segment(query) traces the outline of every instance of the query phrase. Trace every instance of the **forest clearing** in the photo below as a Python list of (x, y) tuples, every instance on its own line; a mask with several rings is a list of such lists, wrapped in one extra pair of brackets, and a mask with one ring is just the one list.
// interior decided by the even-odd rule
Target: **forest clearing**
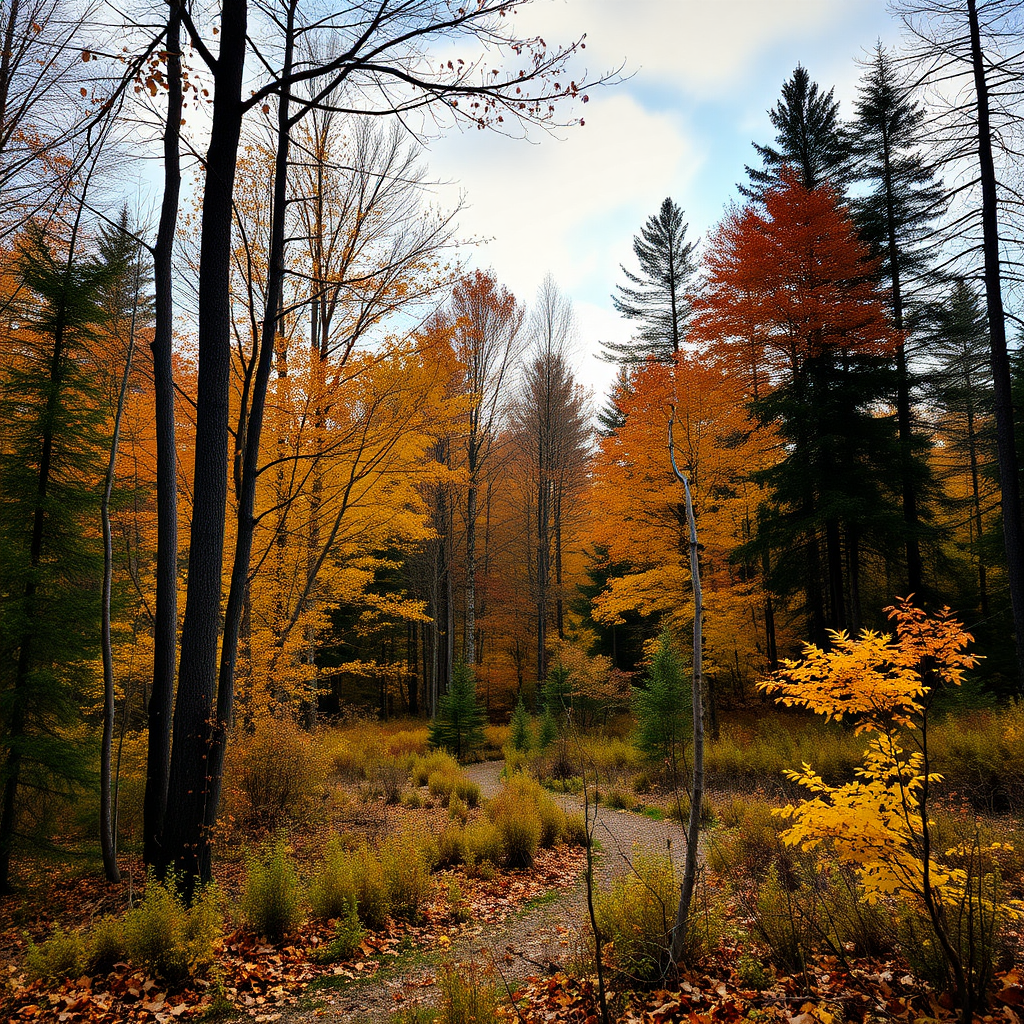
[(537, 0), (221, 0), (213, 4), (3, 0), (0, 20), (0, 1017), (14, 1021), (360, 1021), (396, 1024), (1024, 1023), (1024, 341), (1020, 166), (1024, 105), (1024, 0), (649, 1)]

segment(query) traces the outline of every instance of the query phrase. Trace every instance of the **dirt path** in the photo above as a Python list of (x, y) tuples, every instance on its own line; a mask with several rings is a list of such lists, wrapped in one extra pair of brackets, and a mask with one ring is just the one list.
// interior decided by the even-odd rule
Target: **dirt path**
[[(501, 923), (472, 926), (456, 938), (450, 950), (426, 949), (407, 951), (388, 968), (365, 982), (349, 982), (334, 988), (330, 979), (313, 983), (297, 1007), (280, 1018), (289, 1024), (308, 1021), (387, 1022), (396, 1009), (414, 1003), (432, 1004), (437, 993), (432, 981), (443, 958), (494, 965), (500, 976), (496, 979), (501, 990), (503, 977), (513, 990), (516, 981), (531, 975), (553, 973), (573, 957), (582, 925), (587, 919), (585, 887), (582, 878), (572, 886), (552, 894), (512, 914)], [(656, 821), (639, 813), (598, 807), (595, 835), (600, 851), (596, 861), (597, 887), (607, 887), (630, 868), (628, 859), (636, 847), (648, 852), (670, 852), (680, 869), (685, 845), (683, 827), (673, 820)], [(500, 788), (501, 760), (468, 766), (465, 773), (480, 785), (484, 798), (495, 795)], [(582, 796), (554, 795), (567, 813), (583, 811)]]

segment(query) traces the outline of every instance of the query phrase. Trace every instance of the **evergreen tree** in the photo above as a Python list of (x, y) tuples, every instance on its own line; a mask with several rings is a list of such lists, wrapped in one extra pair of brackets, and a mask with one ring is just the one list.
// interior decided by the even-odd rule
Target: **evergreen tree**
[[(921, 334), (929, 353), (932, 369), (927, 381), (929, 402), (937, 414), (942, 458), (941, 473), (949, 491), (959, 490), (948, 477), (961, 477), (966, 467), (968, 478), (964, 499), (958, 503), (957, 518), (968, 525), (968, 555), (976, 570), (976, 606), (984, 621), (990, 615), (988, 571), (993, 559), (1002, 557), (998, 528), (986, 518), (987, 507), (992, 503), (994, 480), (998, 477), (993, 417), (994, 401), (986, 314), (978, 292), (964, 281), (957, 281), (945, 300), (927, 306), (921, 318)], [(969, 601), (974, 604), (974, 596), (963, 595)], [(999, 625), (1005, 637), (1005, 622)]]
[(529, 714), (521, 694), (513, 711), (510, 722), (510, 741), (515, 751), (526, 752), (532, 747), (532, 739)]
[(686, 241), (687, 226), (684, 222), (682, 209), (669, 198), (665, 198), (658, 214), (650, 217), (639, 234), (634, 237), (633, 250), (640, 264), (639, 275), (621, 267), (628, 283), (617, 285), (617, 294), (611, 298), (617, 311), (640, 326), (631, 342), (605, 344), (602, 356), (608, 361), (629, 364), (641, 363), (650, 356), (663, 361), (670, 359), (680, 351), (690, 314), (690, 301), (687, 295), (687, 288), (696, 268), (693, 256), (695, 245)]
[(908, 86), (896, 76), (889, 54), (879, 45), (860, 87), (854, 126), (855, 180), (867, 183), (871, 191), (854, 202), (854, 217), (861, 234), (878, 260), (879, 274), (888, 286), (897, 338), (896, 357), (896, 404), (900, 446), (902, 507), (906, 533), (907, 593), (920, 593), (924, 581), (919, 539), (921, 532), (921, 492), (914, 481), (921, 464), (914, 456), (922, 443), (913, 436), (911, 416), (911, 380), (904, 339), (906, 291), (927, 271), (933, 223), (945, 207), (945, 192), (922, 155), (925, 110), (913, 100)]
[(102, 407), (84, 363), (86, 348), (104, 317), (99, 296), (109, 270), (100, 262), (56, 251), (40, 227), (30, 226), (22, 242), (18, 267), (26, 298), (15, 337), (9, 339), (7, 361), (0, 384), (0, 611), (0, 781), (0, 892), (9, 888), (9, 869), (23, 803), (19, 791), (70, 791), (88, 781), (88, 767), (82, 743), (68, 739), (65, 729), (77, 719), (86, 688), (91, 684), (99, 637), (99, 586), (102, 557), (95, 530), (99, 503), (98, 487), (106, 444), (101, 431)]
[(451, 685), (448, 692), (439, 698), (436, 716), (430, 727), (429, 742), (432, 747), (448, 749), (457, 759), (462, 759), (483, 741), (484, 714), (477, 699), (472, 670), (464, 662), (457, 662), (454, 667)]
[(692, 694), (690, 681), (686, 676), (682, 661), (674, 649), (668, 631), (660, 635), (658, 647), (651, 664), (645, 687), (633, 689), (632, 708), (637, 722), (636, 745), (648, 758), (666, 765), (674, 778), (688, 737), (692, 732)]
[(790, 79), (783, 84), (781, 98), (768, 113), (776, 132), (775, 146), (752, 143), (763, 163), (763, 169), (745, 167), (750, 179), (750, 186), (739, 186), (740, 192), (747, 197), (762, 200), (766, 193), (782, 183), (782, 173), (788, 166), (797, 174), (797, 180), (809, 191), (827, 183), (842, 192), (849, 177), (850, 143), (839, 117), (839, 104), (833, 98), (834, 88), (823, 94), (802, 65), (798, 65)]

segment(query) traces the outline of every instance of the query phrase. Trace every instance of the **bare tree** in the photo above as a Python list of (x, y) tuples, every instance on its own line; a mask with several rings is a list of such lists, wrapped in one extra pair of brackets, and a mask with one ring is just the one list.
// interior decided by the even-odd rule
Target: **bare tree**
[(549, 619), (553, 621), (559, 639), (564, 638), (564, 603), (562, 587), (563, 538), (572, 509), (572, 503), (583, 483), (591, 435), (584, 395), (575, 380), (567, 358), (575, 332), (575, 317), (570, 300), (561, 294), (550, 274), (543, 283), (527, 329), (533, 341), (514, 418), (514, 428), (524, 466), (532, 481), (535, 561), (532, 584), (536, 611), (537, 681), (546, 678)]

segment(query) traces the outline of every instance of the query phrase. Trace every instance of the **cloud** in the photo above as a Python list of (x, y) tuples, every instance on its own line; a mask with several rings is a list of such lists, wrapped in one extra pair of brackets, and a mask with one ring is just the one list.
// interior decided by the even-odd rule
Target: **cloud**
[(610, 290), (609, 278), (629, 256), (632, 238), (647, 216), (655, 212), (663, 199), (694, 174), (701, 160), (677, 115), (647, 111), (626, 91), (610, 91), (592, 100), (585, 108), (585, 127), (568, 129), (561, 140), (546, 135), (531, 143), (480, 132), (450, 135), (431, 144), (428, 156), (432, 176), (453, 181), (465, 191), (468, 207), (461, 219), (474, 234), (492, 239), (473, 256), (476, 264), (497, 266), (504, 283), (528, 300), (548, 270), (564, 289), (591, 300)]

